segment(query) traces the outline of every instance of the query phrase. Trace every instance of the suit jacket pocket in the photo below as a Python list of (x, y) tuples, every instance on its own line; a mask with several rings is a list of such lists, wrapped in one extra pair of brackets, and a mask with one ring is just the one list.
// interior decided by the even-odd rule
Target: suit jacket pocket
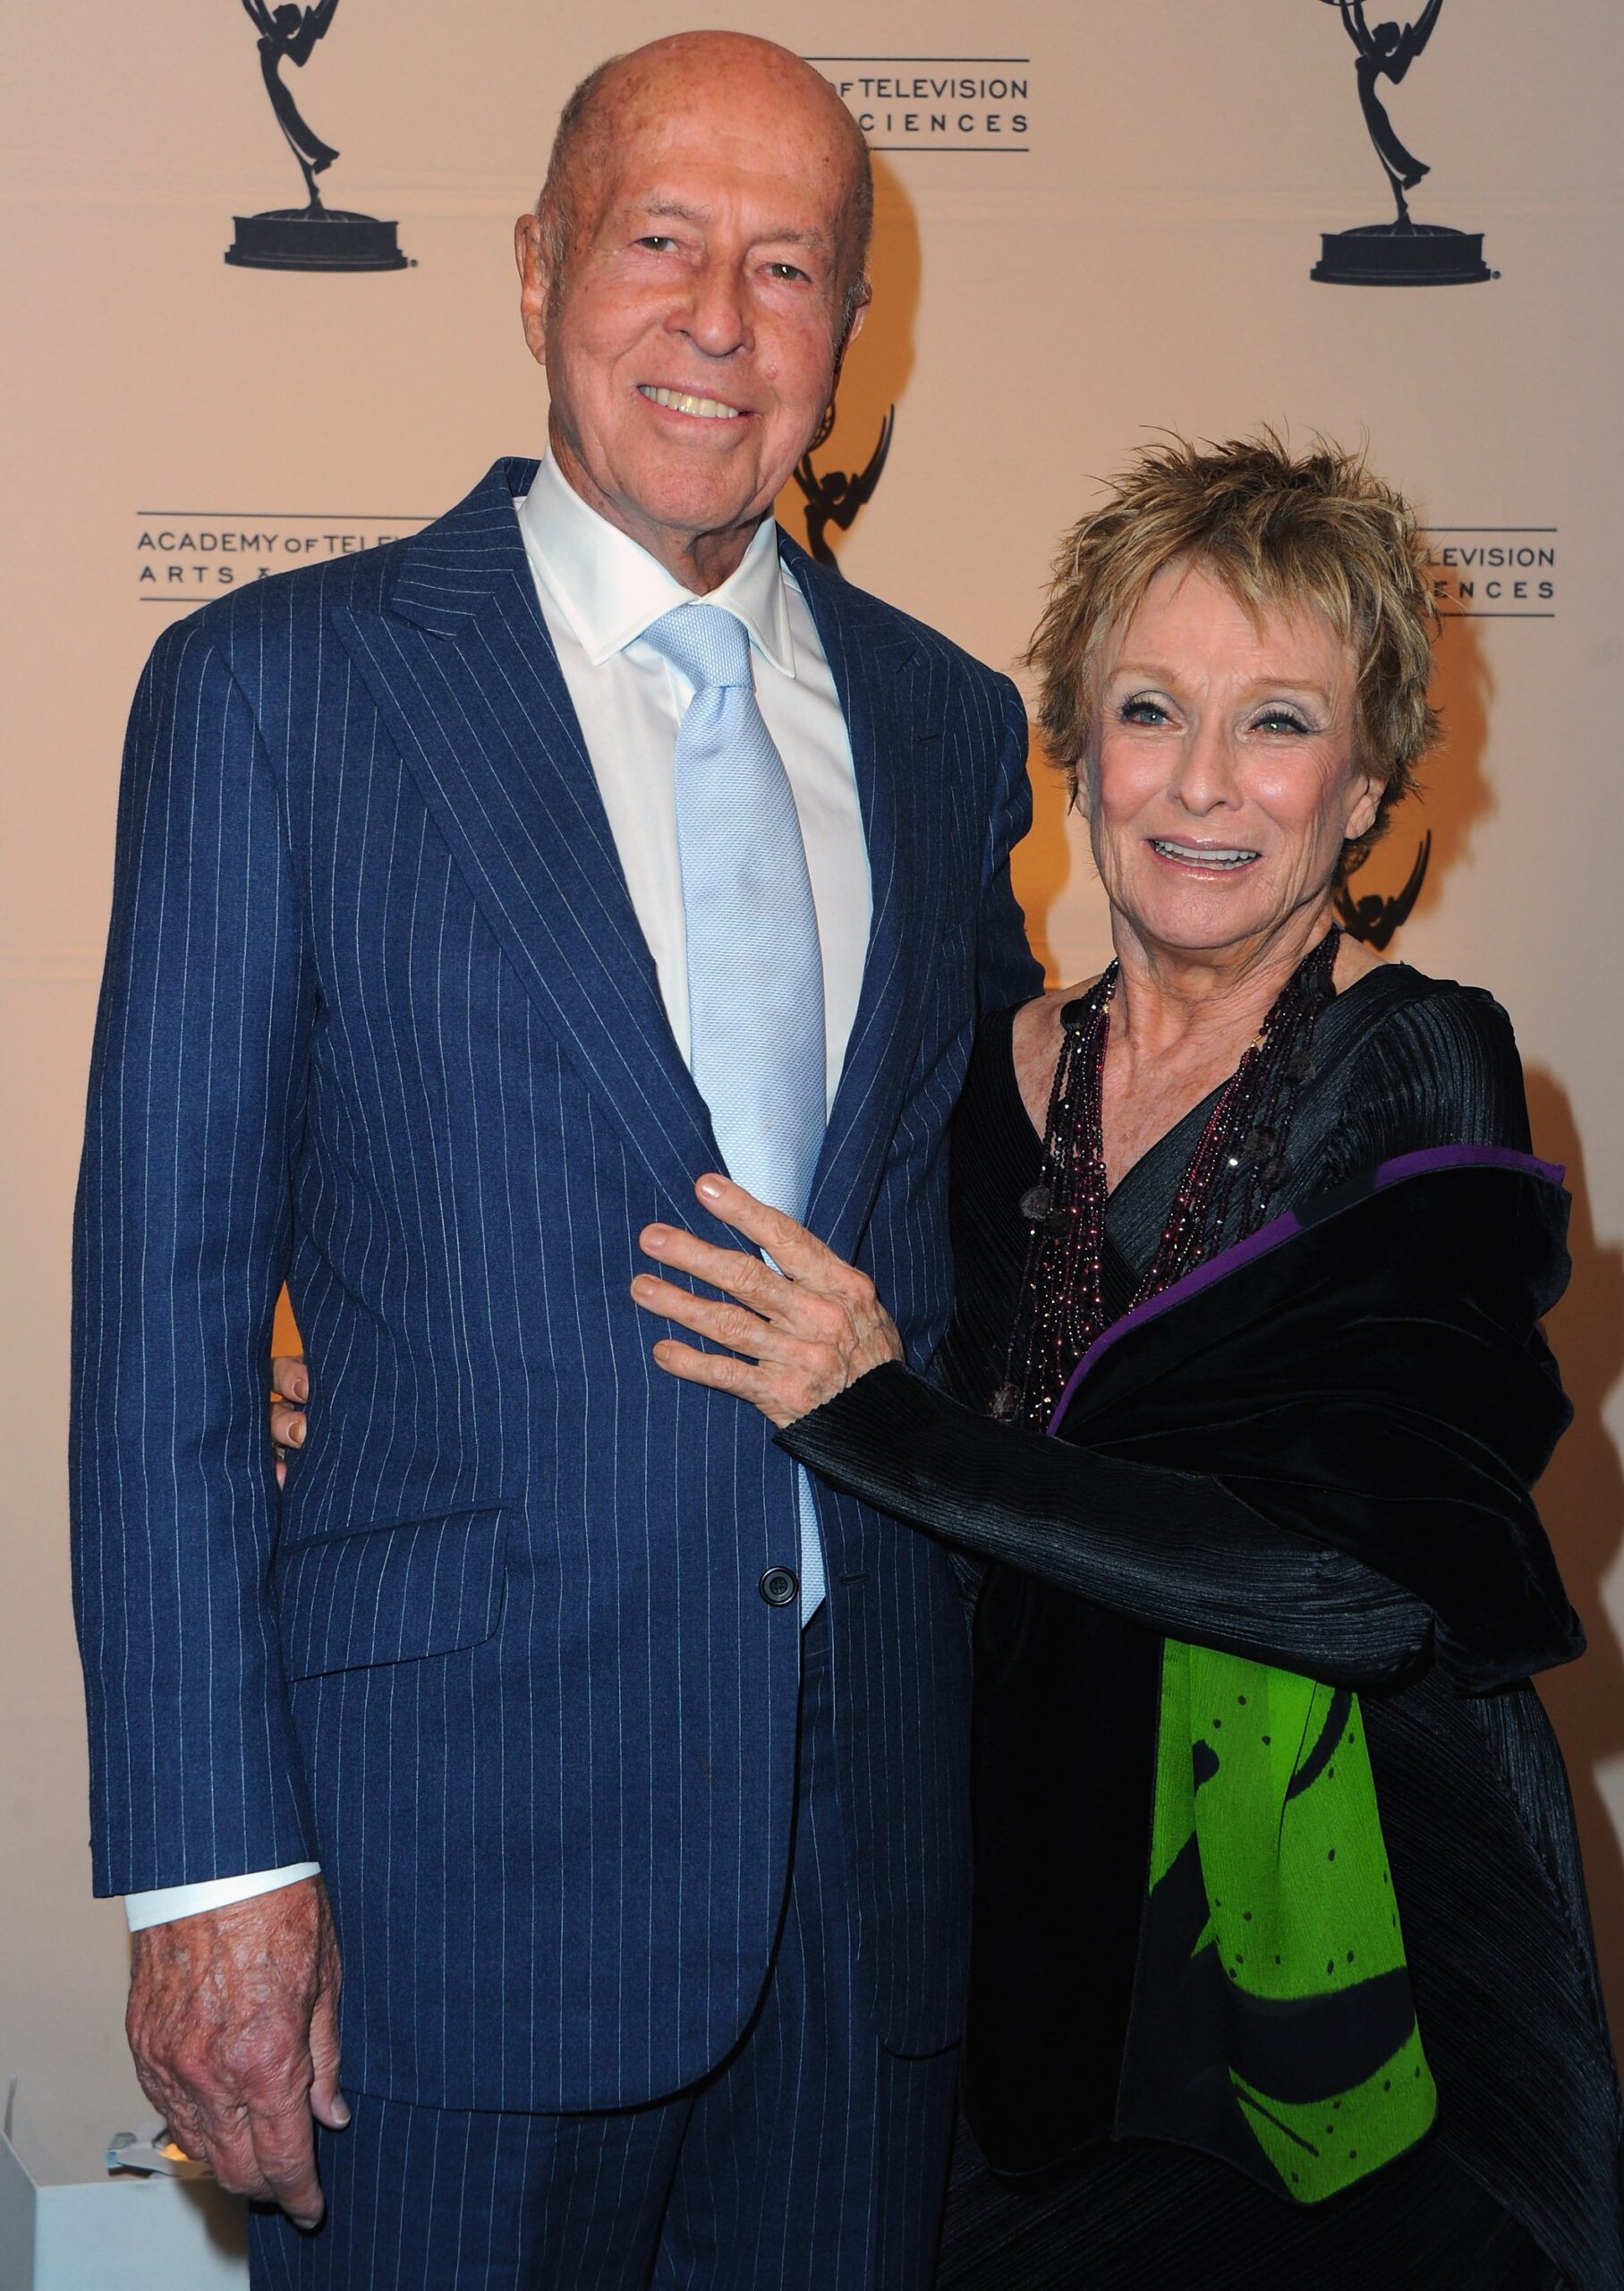
[(490, 1507), (343, 1534), (295, 1546), (278, 1554), (274, 1581), (285, 1677), (292, 1681), (335, 1671), (411, 1660), (472, 1647), (491, 1638), (500, 1622), (506, 1593), (505, 1510)]

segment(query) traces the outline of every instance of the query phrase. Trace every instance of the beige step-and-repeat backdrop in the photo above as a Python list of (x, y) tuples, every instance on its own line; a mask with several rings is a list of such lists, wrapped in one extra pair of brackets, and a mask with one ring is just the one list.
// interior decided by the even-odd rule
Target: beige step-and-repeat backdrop
[[(1404, 249), (1335, 236), (1396, 216), (1356, 82), (1358, 11), (1325, 0), (763, 0), (711, 13), (811, 55), (863, 120), (880, 174), (874, 312), (848, 372), (838, 425), (782, 514), (838, 551), (843, 570), (1001, 666), (1014, 664), (1036, 614), (1055, 536), (1133, 446), (1161, 427), (1224, 438), (1260, 421), (1356, 439), (1424, 506), (1445, 625), (1437, 681), (1450, 735), (1425, 792), (1353, 888), (1393, 950), (1426, 969), (1492, 985), (1518, 1024), (1540, 1151), (1568, 1164), (1576, 1195), (1574, 1286), (1553, 1324), (1577, 1420), (1546, 1486), (1549, 1518), (1592, 1650), (1547, 1691), (1572, 1768), (1616, 2018), (1624, 2017), (1624, 1119), (1617, 1059), (1624, 899), (1617, 618), (1624, 596), (1618, 376), (1620, 12), (1593, 0), (1555, 10), (1525, 0), (1407, 0), (1404, 79), (1379, 83), (1393, 134), (1432, 170), (1409, 197), (1421, 233)], [(11, 297), (0, 564), (7, 825), (0, 839), (0, 1091), (6, 1100), (0, 1672), (0, 2080), (17, 2074), (36, 2145), (78, 2165), (133, 2108), (120, 2032), (125, 1954), (117, 1905), (89, 1902), (78, 1674), (69, 1621), (64, 1484), (69, 1227), (83, 1081), (106, 918), (120, 730), (139, 666), (158, 630), (228, 585), (404, 535), (463, 493), (496, 456), (540, 447), (545, 396), (517, 328), (509, 225), (539, 181), (560, 98), (593, 62), (687, 21), (663, 0), (342, 0), (306, 60), (279, 69), (312, 131), (342, 154), (321, 181), (327, 203), (373, 217), (354, 251), (397, 266), (323, 274), (231, 261), (289, 243), (266, 213), (303, 204), (306, 190), (269, 98), (248, 0), (60, 0), (13, 14), (8, 35), (0, 243)], [(1035, 939), (1058, 978), (1097, 966), (1107, 941), (1086, 849), (1041, 769), (1037, 825), (1018, 872)], [(1477, 274), (1383, 285), (1314, 277), (1385, 258)]]

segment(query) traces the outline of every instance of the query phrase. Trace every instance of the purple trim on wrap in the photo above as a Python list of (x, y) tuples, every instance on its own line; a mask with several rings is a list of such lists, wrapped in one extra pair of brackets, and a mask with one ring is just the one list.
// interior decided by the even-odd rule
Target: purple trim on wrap
[[(1101, 1333), (1071, 1372), (1046, 1429), (1056, 1435), (1075, 1392), (1100, 1357), (1127, 1333), (1301, 1233), (1305, 1229), (1297, 1211), (1288, 1209), (1240, 1241), (1221, 1251), (1118, 1319)], [(1370, 1192), (1379, 1191), (1417, 1176), (1472, 1168), (1502, 1169), (1526, 1174), (1560, 1187), (1565, 1181), (1566, 1168), (1513, 1149), (1488, 1146), (1450, 1145), (1412, 1151), (1379, 1164), (1371, 1176)]]
[(1482, 1145), (1452, 1145), (1413, 1151), (1395, 1157), (1379, 1165), (1373, 1178), (1376, 1190), (1410, 1177), (1442, 1170), (1484, 1166), (1522, 1171), (1559, 1186), (1565, 1184), (1565, 1165), (1554, 1164), (1518, 1150)]

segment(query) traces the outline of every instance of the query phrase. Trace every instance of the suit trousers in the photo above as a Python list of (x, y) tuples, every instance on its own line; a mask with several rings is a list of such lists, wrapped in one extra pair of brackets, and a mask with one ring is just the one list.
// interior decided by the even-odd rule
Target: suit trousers
[(933, 2269), (952, 2134), (957, 2050), (906, 2059), (889, 2053), (875, 2037), (856, 1984), (855, 1935), (836, 1788), (830, 1622), (826, 1608), (804, 1631), (795, 1839), (783, 1921), (767, 1986), (747, 2031), (729, 2057), (693, 2089), (617, 2113), (561, 2115), (447, 2111), (351, 2091), (352, 2124), (339, 2135), (318, 2129), (319, 2162), (329, 2210), (320, 2228), (306, 2235), (276, 2212), (256, 2210), (250, 2229), (254, 2291), (924, 2291)]

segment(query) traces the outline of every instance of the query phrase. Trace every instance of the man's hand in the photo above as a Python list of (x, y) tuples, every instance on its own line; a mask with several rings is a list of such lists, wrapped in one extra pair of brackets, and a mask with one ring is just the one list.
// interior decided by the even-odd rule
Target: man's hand
[(270, 1431), (276, 1452), (276, 1469), (278, 1485), (285, 1484), (286, 1450), (302, 1446), (306, 1432), (305, 1407), (309, 1398), (309, 1378), (306, 1362), (298, 1355), (274, 1358), (271, 1364), (272, 1385), (270, 1410)]
[(132, 1936), (132, 1973), (125, 2027), (141, 2087), (182, 2149), (208, 2161), (218, 2183), (228, 2191), (277, 2204), (302, 2227), (314, 2227), (326, 2209), (315, 2167), (312, 2116), (334, 2131), (349, 2123), (349, 2110), (339, 2091), (339, 1954), (325, 1887), (319, 1878), (306, 1878), (227, 1906), (144, 1929)]

